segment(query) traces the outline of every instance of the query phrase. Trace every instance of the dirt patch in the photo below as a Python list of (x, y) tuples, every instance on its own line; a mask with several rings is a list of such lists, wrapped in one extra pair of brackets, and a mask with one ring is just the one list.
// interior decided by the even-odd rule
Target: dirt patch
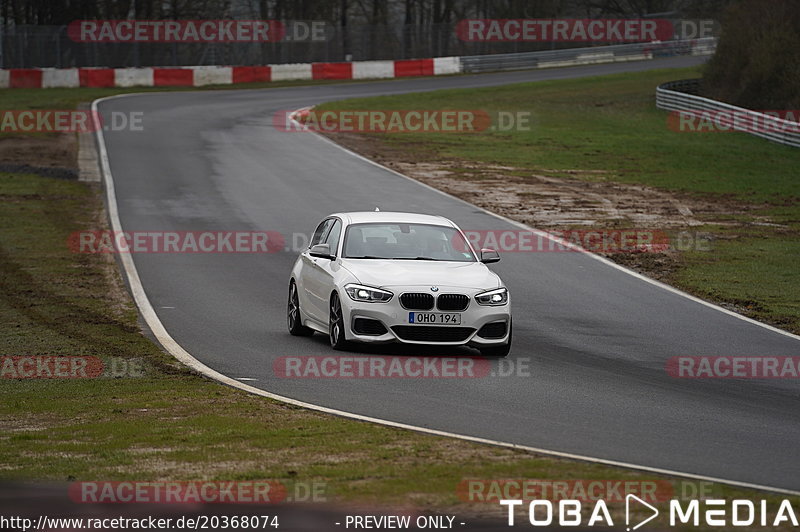
[[(403, 174), (490, 211), (545, 231), (638, 229), (648, 231), (666, 231), (672, 235), (682, 231), (696, 231), (703, 226), (743, 226), (745, 217), (752, 224), (772, 225), (769, 219), (756, 215), (760, 206), (717, 198), (711, 200), (687, 194), (672, 193), (646, 186), (626, 184), (611, 181), (605, 172), (596, 170), (541, 170), (535, 173), (525, 169), (507, 166), (480, 164), (463, 160), (441, 160), (426, 149), (415, 150), (413, 144), (389, 143), (377, 136), (358, 134), (335, 133), (328, 135), (333, 141)], [(671, 247), (659, 253), (599, 253), (627, 267), (659, 280), (667, 281), (678, 266), (677, 251)]]
[[(444, 161), (440, 163), (411, 163), (396, 161), (391, 166), (409, 176), (495, 212), (538, 228), (623, 227), (653, 228), (688, 227), (704, 225), (694, 214), (695, 205), (689, 205), (687, 201), (666, 195), (662, 192), (645, 187), (606, 182), (596, 182), (550, 177), (538, 174), (518, 175), (522, 170), (498, 166), (475, 165), (457, 161)], [(456, 167), (458, 172), (447, 170)], [(706, 211), (710, 206), (702, 205)]]
[(54, 424), (56, 423), (56, 419), (52, 416), (48, 417), (36, 418), (31, 415), (29, 415), (24, 418), (8, 417), (0, 418), (0, 426), (5, 433), (38, 432), (52, 429)]
[(0, 165), (28, 165), (36, 167), (53, 168), (76, 168), (77, 152), (77, 135), (73, 133), (57, 134), (0, 137)]
[(31, 174), (60, 179), (74, 180), (79, 178), (79, 172), (77, 167), (78, 139), (76, 134), (71, 133), (19, 136), (0, 136), (0, 172), (11, 173)]
[[(538, 173), (508, 166), (479, 164), (462, 160), (440, 160), (423, 151), (413, 151), (413, 145), (391, 145), (374, 136), (336, 133), (328, 136), (334, 141), (399, 172), (494, 212), (541, 229), (573, 229), (589, 227), (623, 228), (627, 227), (661, 229), (694, 227), (710, 223), (737, 224), (732, 219), (738, 215), (749, 214), (758, 207), (737, 202), (707, 201), (693, 196), (674, 194), (646, 186), (625, 184), (609, 181), (605, 172), (596, 170), (542, 170)], [(575, 178), (557, 177), (551, 174), (570, 175)]]

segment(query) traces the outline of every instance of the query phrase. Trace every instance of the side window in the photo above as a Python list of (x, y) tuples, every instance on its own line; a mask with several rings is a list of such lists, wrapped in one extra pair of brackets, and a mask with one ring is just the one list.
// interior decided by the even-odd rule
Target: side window
[(335, 220), (334, 224), (326, 237), (325, 242), (329, 244), (332, 255), (336, 256), (341, 235), (342, 225), (341, 221)]
[(313, 246), (322, 242), (322, 238), (327, 232), (335, 219), (327, 219), (322, 222), (318, 226), (313, 235), (309, 245), (309, 248)]

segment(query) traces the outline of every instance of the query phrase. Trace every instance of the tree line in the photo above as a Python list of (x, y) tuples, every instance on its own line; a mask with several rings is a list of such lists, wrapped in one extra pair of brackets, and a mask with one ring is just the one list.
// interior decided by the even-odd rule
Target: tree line
[(338, 26), (358, 24), (422, 26), (452, 23), (465, 18), (633, 17), (660, 15), (671, 15), (700, 18), (717, 16), (733, 0), (0, 0), (0, 17), (4, 25), (64, 25), (79, 19), (188, 19), (249, 18), (291, 20), (323, 20)]
[(729, 7), (722, 17), (722, 29), (716, 53), (709, 62), (704, 73), (702, 89), (704, 95), (739, 106), (759, 110), (800, 110), (800, 3), (795, 0), (741, 0)]

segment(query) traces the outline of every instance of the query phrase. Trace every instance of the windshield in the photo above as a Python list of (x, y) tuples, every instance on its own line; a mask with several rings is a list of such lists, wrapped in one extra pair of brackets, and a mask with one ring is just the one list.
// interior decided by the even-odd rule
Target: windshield
[(475, 262), (475, 257), (460, 232), (451, 227), (433, 225), (417, 224), (365, 223), (350, 225), (346, 232), (343, 257), (348, 258), (406, 260), (422, 260), (468, 262)]

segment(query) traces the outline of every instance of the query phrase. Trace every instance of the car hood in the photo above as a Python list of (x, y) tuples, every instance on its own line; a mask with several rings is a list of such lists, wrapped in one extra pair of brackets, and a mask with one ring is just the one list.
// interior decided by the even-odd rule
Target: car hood
[(356, 277), (360, 283), (377, 287), (408, 286), (431, 286), (482, 289), (492, 289), (502, 285), (499, 277), (482, 263), (478, 262), (469, 263), (455, 262), (399, 260), (355, 259), (342, 259), (342, 265)]

